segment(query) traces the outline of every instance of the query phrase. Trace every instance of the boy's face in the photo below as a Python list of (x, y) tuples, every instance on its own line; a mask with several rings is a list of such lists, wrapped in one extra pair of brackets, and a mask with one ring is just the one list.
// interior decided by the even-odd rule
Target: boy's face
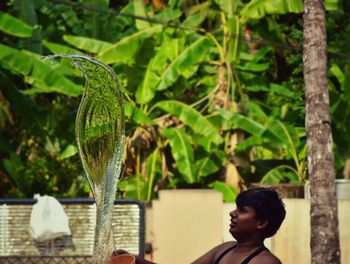
[(247, 206), (245, 206), (241, 208), (236, 208), (235, 210), (230, 213), (231, 219), (230, 228), (229, 230), (233, 237), (237, 239), (244, 238), (244, 237), (248, 238), (252, 235), (256, 234), (260, 228), (258, 227), (261, 225), (262, 221), (257, 219), (255, 209), (251, 207)]

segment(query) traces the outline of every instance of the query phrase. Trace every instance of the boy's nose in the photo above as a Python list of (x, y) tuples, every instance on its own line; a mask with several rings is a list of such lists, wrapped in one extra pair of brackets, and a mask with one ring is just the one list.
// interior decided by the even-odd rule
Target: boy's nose
[(236, 215), (236, 210), (234, 210), (230, 212), (230, 216), (233, 217), (237, 216)]

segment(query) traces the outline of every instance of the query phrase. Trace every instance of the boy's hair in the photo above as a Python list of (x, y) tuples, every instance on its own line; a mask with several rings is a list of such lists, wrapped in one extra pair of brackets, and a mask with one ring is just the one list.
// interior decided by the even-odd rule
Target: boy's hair
[(257, 219), (269, 222), (263, 233), (265, 238), (273, 236), (277, 232), (283, 221), (285, 217), (286, 213), (285, 209), (284, 204), (278, 194), (274, 189), (270, 188), (255, 188), (253, 189), (249, 189), (241, 193), (237, 196), (236, 201), (237, 207), (241, 209), (246, 206), (251, 207), (255, 209)]

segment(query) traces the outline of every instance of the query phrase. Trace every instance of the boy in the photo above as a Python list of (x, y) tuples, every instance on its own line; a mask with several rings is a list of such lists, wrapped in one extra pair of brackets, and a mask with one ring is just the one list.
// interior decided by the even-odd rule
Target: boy
[[(285, 217), (286, 212), (283, 203), (278, 194), (275, 190), (268, 188), (257, 188), (255, 189), (250, 189), (240, 193), (237, 197), (236, 202), (237, 208), (230, 213), (231, 221), (229, 230), (233, 237), (237, 241), (226, 242), (217, 246), (193, 262), (192, 264), (281, 264), (281, 261), (268, 250), (264, 245), (264, 240), (269, 237), (273, 236), (277, 232)], [(137, 257), (136, 264), (153, 264), (151, 262)], [(114, 252), (115, 255), (128, 253), (122, 250), (118, 250)]]
[(281, 261), (268, 250), (264, 245), (264, 240), (269, 237), (273, 236), (277, 232), (285, 217), (286, 212), (283, 203), (278, 194), (275, 190), (267, 188), (258, 188), (256, 189), (250, 189), (239, 194), (236, 200), (237, 209), (230, 213), (231, 221), (229, 230), (231, 234), (236, 240), (236, 242), (226, 242), (214, 248), (200, 258), (193, 262), (193, 264), (248, 264), (281, 264)]

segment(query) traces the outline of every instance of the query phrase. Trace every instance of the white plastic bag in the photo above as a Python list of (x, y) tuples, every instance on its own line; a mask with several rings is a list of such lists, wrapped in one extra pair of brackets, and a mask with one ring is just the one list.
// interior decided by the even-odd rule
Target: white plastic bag
[(33, 207), (31, 214), (30, 222), (29, 231), (33, 239), (37, 241), (43, 241), (53, 239), (64, 236), (68, 236), (72, 234), (71, 233), (69, 226), (68, 218), (63, 208), (59, 202), (54, 198), (50, 196), (40, 196), (39, 194), (35, 194), (33, 198), (39, 200)]

